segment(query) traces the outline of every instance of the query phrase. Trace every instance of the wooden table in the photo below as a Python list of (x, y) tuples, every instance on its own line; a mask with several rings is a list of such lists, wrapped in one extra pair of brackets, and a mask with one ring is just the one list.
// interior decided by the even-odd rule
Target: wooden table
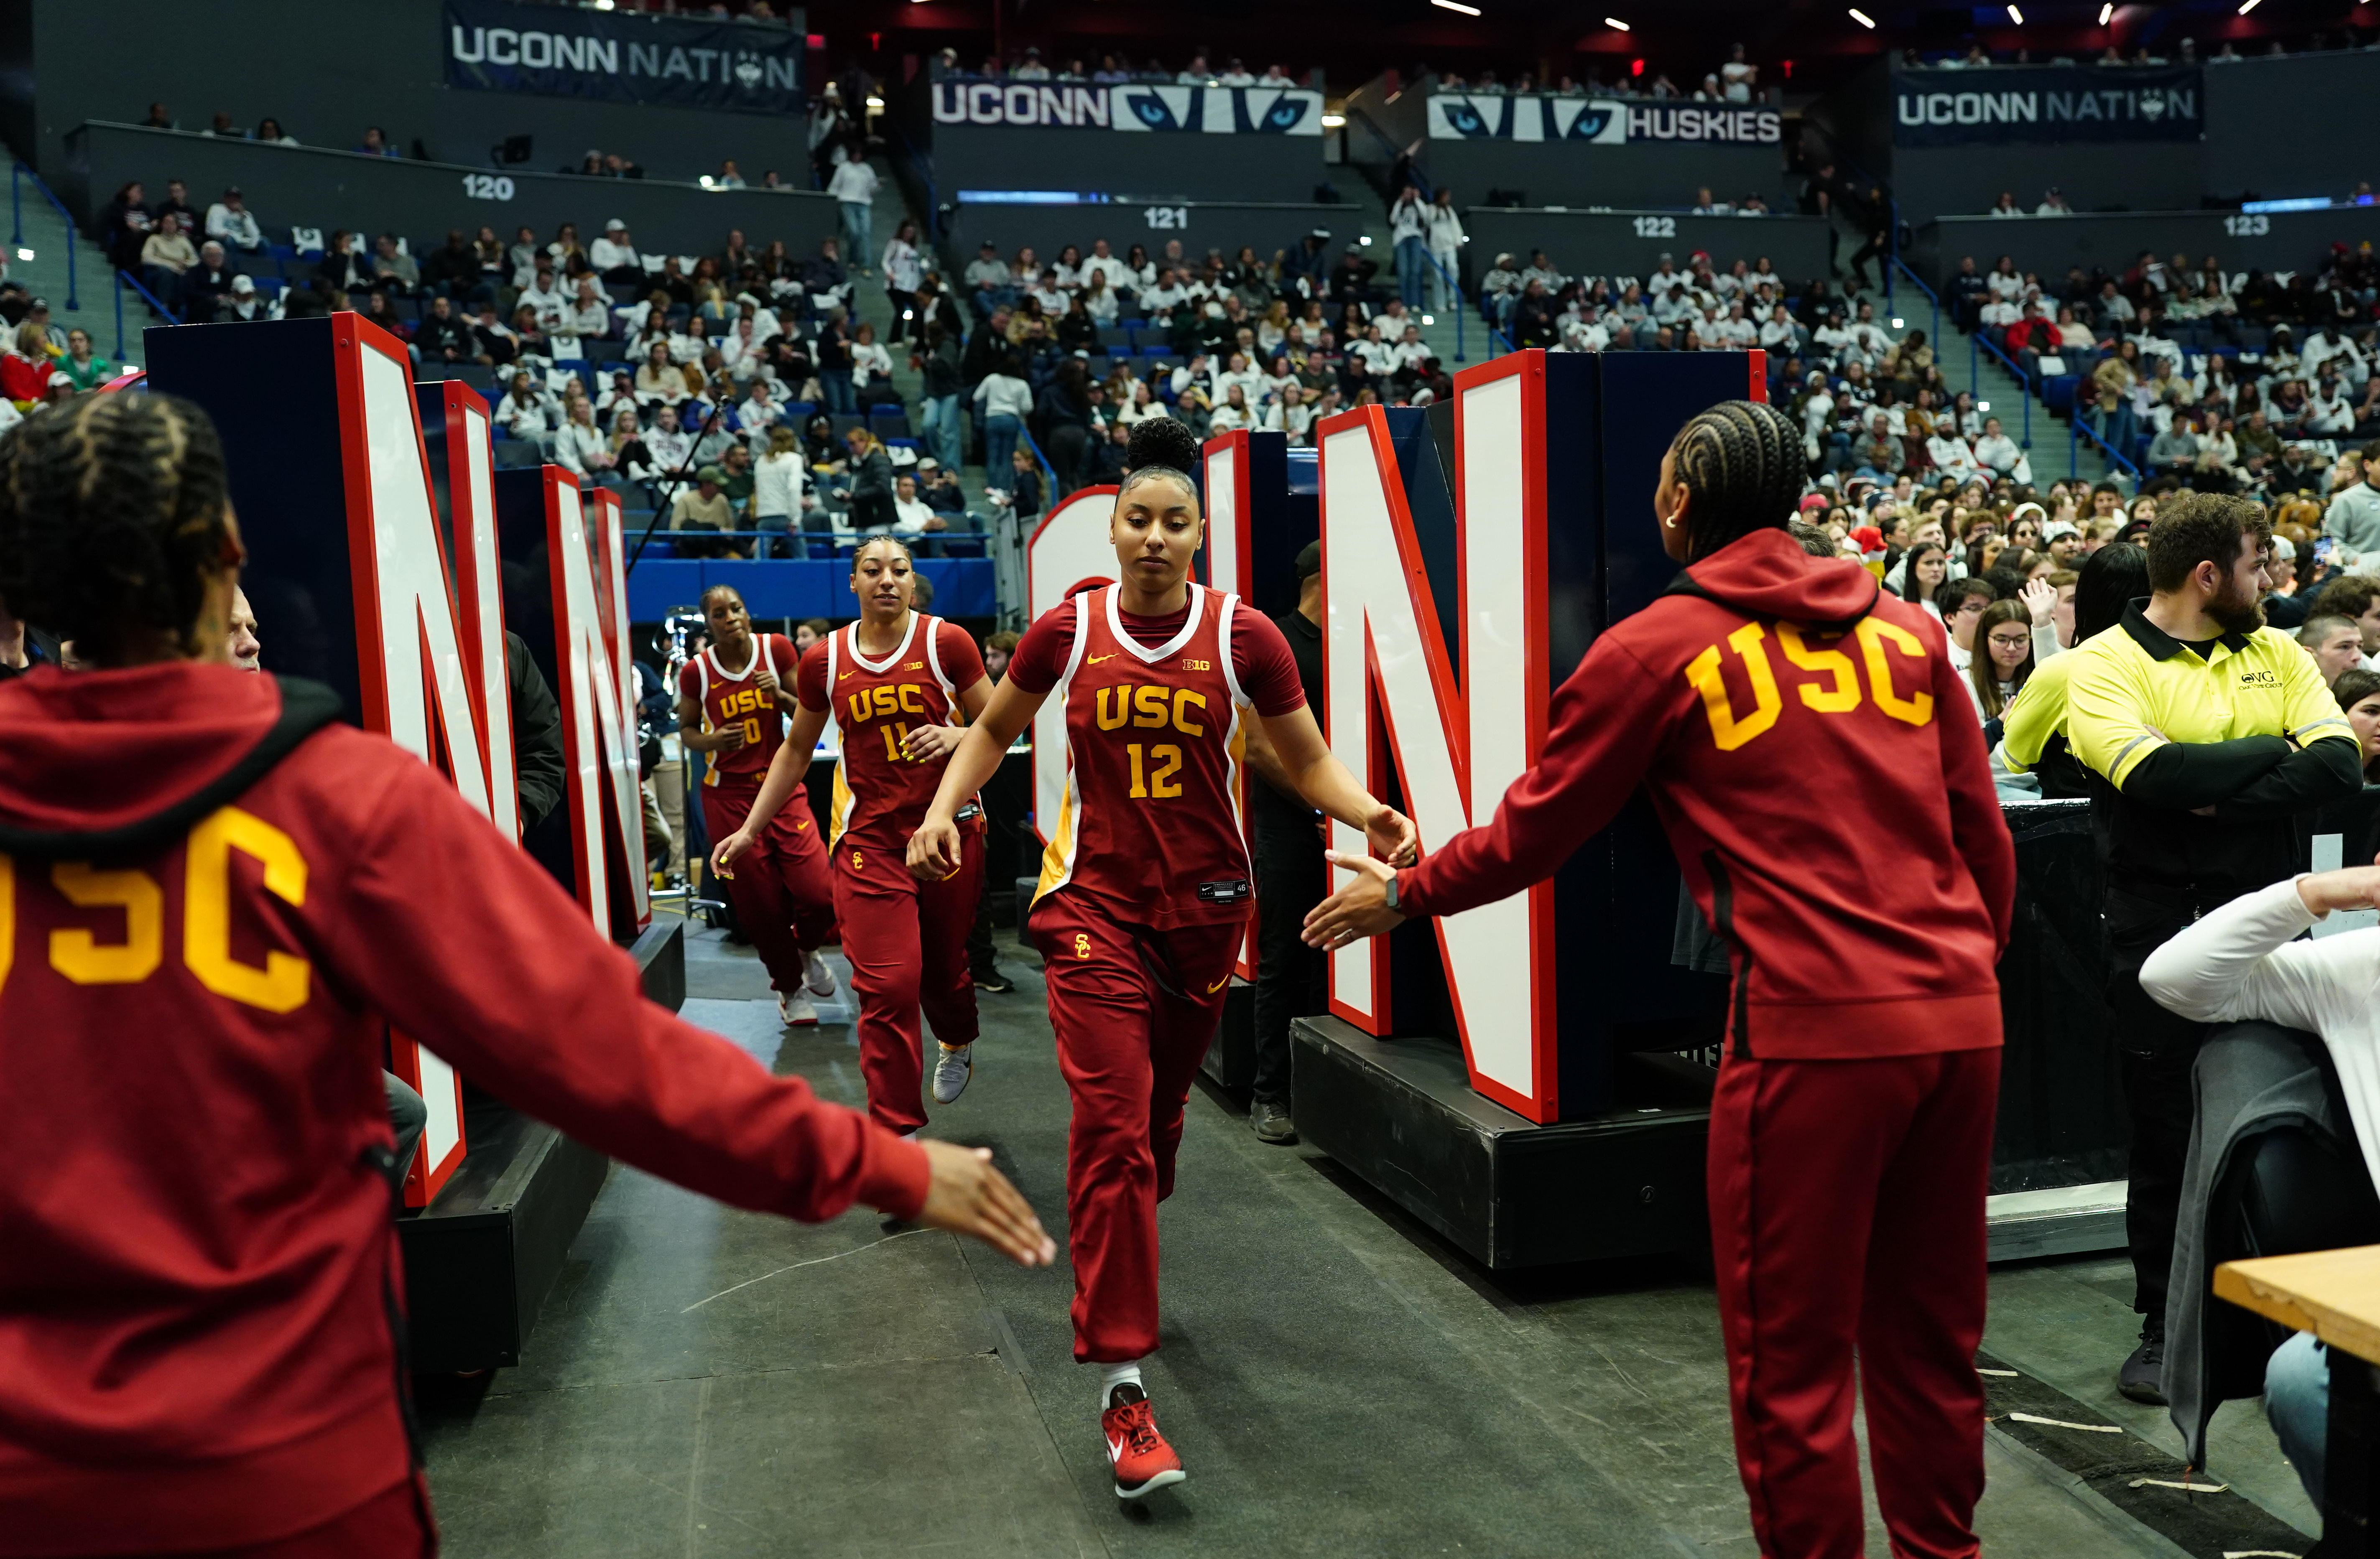
[(2380, 1252), (2379, 1245), (2229, 1263), (2217, 1266), (2212, 1285), (2216, 1295), (2296, 1330), (2312, 1332), (2328, 1348), (2330, 1384), (2323, 1512), (2325, 1559), (2346, 1555), (2367, 1559), (2380, 1553), (2374, 1545), (2373, 1517), (2380, 1492)]

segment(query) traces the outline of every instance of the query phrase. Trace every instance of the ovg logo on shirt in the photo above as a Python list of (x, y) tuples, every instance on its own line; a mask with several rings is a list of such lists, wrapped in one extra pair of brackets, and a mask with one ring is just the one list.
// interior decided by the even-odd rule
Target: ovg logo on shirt
[(2277, 673), (2267, 669), (2250, 669), (2241, 671), (2238, 675), (2240, 686), (2274, 687), (2279, 685), (2280, 680)]

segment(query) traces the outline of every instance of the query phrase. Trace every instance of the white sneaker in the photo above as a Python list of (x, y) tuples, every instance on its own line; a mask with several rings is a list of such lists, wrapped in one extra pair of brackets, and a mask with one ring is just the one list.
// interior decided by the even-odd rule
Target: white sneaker
[(840, 989), (836, 976), (824, 961), (820, 952), (814, 950), (807, 955), (805, 970), (805, 987), (809, 994), (821, 998), (832, 997)]
[(971, 1078), (972, 1044), (958, 1048), (942, 1047), (934, 1071), (932, 1094), (937, 1104), (951, 1104), (960, 1097)]
[(813, 1026), (819, 1023), (819, 1016), (813, 1005), (804, 995), (797, 991), (791, 993), (780, 993), (779, 1005), (782, 1021), (787, 1026)]

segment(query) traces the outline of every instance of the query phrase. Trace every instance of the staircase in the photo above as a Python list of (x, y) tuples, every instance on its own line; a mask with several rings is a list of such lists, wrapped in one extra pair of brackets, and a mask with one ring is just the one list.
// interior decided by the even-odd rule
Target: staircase
[[(91, 334), (95, 350), (112, 363), (140, 360), (139, 333), (152, 320), (146, 306), (128, 289), (120, 289), (103, 249), (76, 231), (42, 190), (30, 166), (12, 158), (8, 241), (4, 254), (6, 279), (23, 285), (50, 307), (52, 321), (59, 330), (84, 329)], [(73, 288), (69, 289), (67, 255), (73, 254)], [(122, 290), (127, 307), (119, 315), (117, 298)]]
[(1876, 318), (1891, 324), (1895, 307), (1902, 310), (1894, 338), (1904, 336), (1907, 329), (1925, 329), (1950, 392), (1971, 391), (1984, 414), (1999, 417), (2004, 431), (2025, 446), (2037, 489), (2061, 479), (2095, 483), (2116, 472), (2101, 448), (2087, 438), (2074, 437), (2068, 420), (2052, 414), (2037, 397), (2032, 397), (2030, 440), (2026, 440), (2027, 392), (2009, 368), (1960, 333), (1946, 313), (1937, 334), (1932, 302), (1903, 277), (1890, 307), (1880, 294), (1867, 291), (1855, 296), (1876, 305)]

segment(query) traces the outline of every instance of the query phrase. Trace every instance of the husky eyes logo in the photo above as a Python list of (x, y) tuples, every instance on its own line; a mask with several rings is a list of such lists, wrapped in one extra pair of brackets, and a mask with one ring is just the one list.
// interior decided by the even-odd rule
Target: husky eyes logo
[(1133, 116), (1144, 127), (1152, 130), (1174, 130), (1183, 128), (1172, 106), (1160, 95), (1154, 92), (1126, 94), (1124, 100)]
[(1581, 112), (1572, 125), (1567, 133), (1568, 138), (1591, 140), (1600, 137), (1609, 126), (1616, 111), (1608, 107), (1591, 107)]
[(735, 79), (743, 88), (748, 91), (758, 89), (765, 74), (763, 66), (757, 54), (747, 52), (740, 54), (733, 68)]
[(2138, 100), (2138, 109), (2142, 116), (2151, 122), (2156, 122), (2162, 118), (2168, 108), (2168, 104), (2163, 92), (2152, 91), (2142, 94)]
[(1446, 123), (1456, 134), (1465, 137), (1491, 137), (1494, 133), (1481, 114), (1469, 103), (1457, 100), (1445, 103)]
[(1283, 93), (1273, 95), (1269, 103), (1266, 102), (1267, 94), (1250, 91), (1236, 95), (1234, 105), (1238, 129), (1243, 133), (1285, 134), (1291, 132), (1305, 119), (1308, 107), (1307, 101)]

